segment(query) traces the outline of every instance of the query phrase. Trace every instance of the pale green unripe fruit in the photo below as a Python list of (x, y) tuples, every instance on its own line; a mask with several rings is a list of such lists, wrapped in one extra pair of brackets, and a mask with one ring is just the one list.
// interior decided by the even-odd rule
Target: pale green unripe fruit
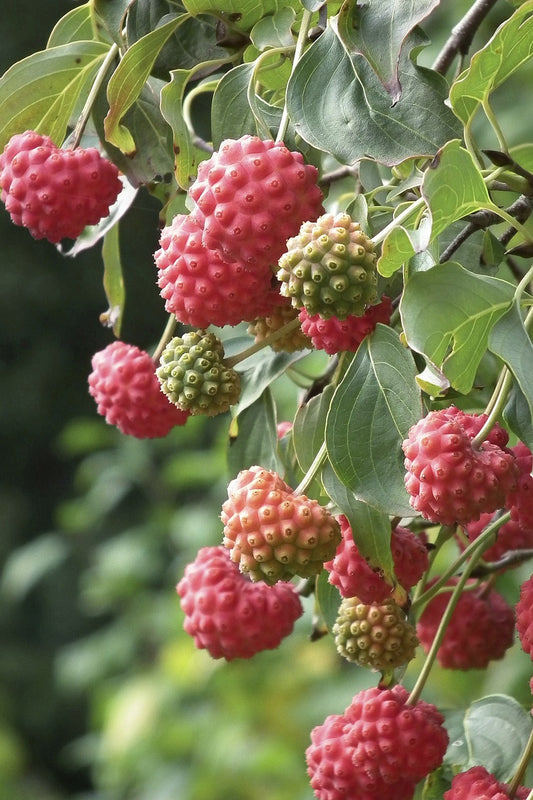
[(357, 597), (343, 598), (339, 609), (338, 616), (332, 630), (338, 652), (347, 659), (360, 665), (384, 672), (405, 664), (413, 658), (418, 641), (414, 628), (407, 619), (403, 611), (392, 598), (379, 603), (363, 604)]
[(199, 330), (174, 337), (168, 344), (160, 358), (160, 366), (156, 371), (162, 390), (174, 404), (194, 415), (201, 414), (211, 416), (227, 411), (240, 397), (240, 378), (237, 372), (224, 363), (224, 351), (222, 343), (214, 334)]
[(378, 297), (377, 289), (376, 254), (371, 240), (352, 219), (348, 213), (323, 214), (314, 222), (307, 222), (302, 225), (298, 235), (287, 240), (287, 252), (280, 258), (277, 277), (281, 283), (280, 294), (291, 298), (292, 305), (297, 308), (305, 308), (309, 315), (319, 314), (325, 318), (335, 317), (343, 319), (350, 315), (361, 316), (368, 305), (374, 304)]

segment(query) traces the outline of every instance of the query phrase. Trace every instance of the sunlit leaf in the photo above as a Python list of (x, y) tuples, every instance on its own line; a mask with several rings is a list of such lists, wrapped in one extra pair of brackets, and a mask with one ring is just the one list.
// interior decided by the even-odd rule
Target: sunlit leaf
[(326, 440), (330, 462), (341, 481), (354, 493), (355, 497), (389, 514), (412, 515), (404, 482), (403, 454), (401, 444), (409, 429), (422, 415), (420, 392), (415, 381), (417, 370), (410, 352), (402, 346), (397, 334), (388, 326), (378, 325), (375, 331), (363, 341), (333, 397), (326, 425)]
[(136, 149), (135, 141), (130, 132), (121, 122), (126, 113), (139, 97), (147, 81), (154, 63), (161, 49), (171, 34), (189, 17), (185, 13), (174, 18), (168, 22), (140, 39), (129, 48), (111, 78), (107, 88), (107, 94), (110, 108), (104, 122), (106, 139), (127, 154), (134, 154)]
[(533, 56), (533, 0), (529, 0), (522, 5), (499, 27), (486, 45), (473, 55), (468, 69), (463, 72), (452, 85), (450, 92), (451, 106), (458, 117), (466, 126), (481, 104), (487, 99), (491, 92), (507, 80), (515, 71)]
[(102, 249), (102, 257), (104, 265), (104, 275), (103, 282), (109, 308), (101, 321), (113, 329), (114, 335), (119, 339), (124, 309), (125, 295), (125, 290), (122, 269), (119, 236), (119, 226), (116, 225), (109, 230), (105, 236)]
[(391, 99), (364, 56), (349, 53), (339, 38), (334, 22), (330, 19), (330, 26), (308, 49), (297, 64), (287, 88), (287, 101), (289, 114), (297, 132), (310, 144), (333, 155), (342, 163), (351, 164), (364, 157), (371, 157), (385, 164), (394, 165), (414, 155), (433, 155), (444, 142), (457, 137), (460, 131), (452, 113), (445, 105), (446, 83), (435, 73), (417, 67), (403, 55), (398, 67), (398, 75), (403, 88), (402, 98), (392, 106)]
[(471, 390), (479, 363), (487, 348), (490, 330), (501, 316), (509, 309), (514, 293), (513, 285), (505, 281), (487, 276), (474, 275), (455, 262), (448, 262), (425, 272), (416, 273), (406, 284), (400, 305), (400, 312), (407, 342), (412, 349), (424, 355), (437, 369), (442, 371), (455, 389), (466, 394)]
[(35, 53), (13, 65), (0, 79), (0, 152), (12, 135), (27, 130), (35, 130), (41, 134), (50, 136), (58, 146), (63, 142), (67, 127), (80, 96), (87, 92), (109, 49), (108, 45), (92, 41), (70, 43)]
[(96, 38), (91, 16), (90, 4), (88, 2), (78, 7), (72, 9), (59, 20), (54, 27), (49, 37), (47, 44), (48, 49), (75, 41), (89, 41)]

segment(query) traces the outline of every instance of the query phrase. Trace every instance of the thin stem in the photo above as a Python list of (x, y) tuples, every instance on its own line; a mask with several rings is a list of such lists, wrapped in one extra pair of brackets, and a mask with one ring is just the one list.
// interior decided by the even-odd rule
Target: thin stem
[(482, 106), (487, 117), (495, 133), (498, 140), (500, 149), (506, 154), (508, 151), (508, 146), (501, 128), (493, 112), (487, 99), (485, 98), (482, 102)]
[(444, 75), (458, 53), (463, 56), (467, 54), (475, 34), (483, 20), (498, 0), (476, 0), (469, 10), (458, 24), (453, 28), (450, 36), (434, 63), (432, 69)]
[(490, 523), (480, 535), (463, 552), (447, 570), (422, 594), (411, 604), (411, 611), (413, 612), (420, 606), (426, 605), (438, 591), (475, 552), (480, 549), (480, 556), (490, 544), (492, 538), (502, 525), (510, 520), (510, 512), (506, 512), (502, 516)]
[(373, 244), (376, 245), (384, 241), (384, 240), (390, 232), (401, 225), (407, 219), (416, 212), (423, 208), (425, 204), (425, 199), (421, 197), (412, 203), (386, 226), (373, 237), (372, 240)]
[(177, 324), (176, 316), (170, 313), (166, 326), (159, 342), (152, 356), (152, 360), (157, 364), (166, 346), (170, 340)]
[(231, 368), (253, 355), (294, 330), (301, 324), (298, 316), (296, 318), (287, 323), (263, 339), (258, 341), (240, 353), (232, 357), (225, 359), (225, 364)]
[(104, 81), (110, 65), (119, 53), (119, 46), (115, 43), (110, 48), (96, 75), (92, 86), (74, 129), (70, 149), (74, 149), (78, 147), (93, 107), (97, 95)]
[(308, 470), (298, 485), (294, 490), (294, 495), (304, 494), (305, 491), (310, 484), (321, 467), (326, 458), (327, 454), (326, 443), (323, 442), (312, 463)]
[[(291, 77), (297, 64), (303, 53), (308, 36), (312, 17), (312, 13), (305, 8), (304, 10), (296, 44), (291, 72)], [(276, 140), (276, 142), (282, 142), (286, 136), (289, 123), (289, 118), (286, 100), (284, 106)]]
[[(524, 777), (527, 768), (533, 755), (533, 730), (532, 730), (516, 771), (511, 782), (510, 783), (508, 789), (508, 794), (509, 798), (513, 798)], [(533, 794), (533, 790), (529, 795)]]
[(427, 655), (426, 659), (407, 701), (407, 704), (415, 704), (418, 700), (428, 678), (436, 658), (452, 616), (470, 575), (484, 549), (484, 545), (479, 544), (479, 538), (476, 542), (477, 546), (473, 551), (471, 560), (460, 577), (452, 592), (451, 596), (441, 620), (430, 649)]
[(472, 440), (472, 448), (479, 448), (488, 435), (490, 431), (499, 418), (502, 410), (506, 402), (508, 394), (512, 386), (513, 378), (512, 374), (505, 365), (501, 370), (502, 381), (498, 380), (496, 387), (487, 407), (490, 408), (490, 412), (484, 412), (488, 414), (487, 419), (478, 433)]

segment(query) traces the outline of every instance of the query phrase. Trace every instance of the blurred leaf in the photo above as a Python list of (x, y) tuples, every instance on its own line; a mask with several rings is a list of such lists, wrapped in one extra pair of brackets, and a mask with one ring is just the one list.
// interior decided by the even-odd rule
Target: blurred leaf
[(321, 616), (330, 632), (337, 619), (339, 609), (342, 599), (337, 587), (332, 585), (328, 580), (329, 572), (324, 568), (317, 577), (315, 593)]
[(361, 54), (366, 58), (382, 84), (391, 97), (392, 103), (396, 103), (401, 97), (402, 88), (398, 71), (401, 53), (409, 33), (439, 4), (439, 0), (412, 0), (408, 3), (403, 0), (389, 0), (389, 3), (373, 3), (361, 5), (345, 3), (340, 12), (338, 22), (339, 36), (351, 54)]
[(406, 339), (412, 349), (425, 355), (437, 369), (442, 371), (453, 387), (465, 394), (471, 390), (480, 361), (487, 348), (491, 329), (502, 315), (508, 310), (514, 296), (514, 286), (500, 279), (472, 274), (453, 261), (435, 266), (428, 271), (416, 273), (406, 284), (400, 305), (400, 311)]
[(105, 236), (102, 249), (102, 256), (104, 264), (104, 277), (103, 282), (107, 300), (109, 304), (109, 309), (105, 316), (105, 324), (112, 327), (115, 337), (120, 338), (120, 334), (125, 300), (125, 290), (122, 269), (119, 239), (119, 226), (116, 225), (109, 230)]
[(532, 724), (531, 714), (520, 705), (514, 698), (504, 695), (495, 694), (474, 702), (466, 712), (464, 723), (465, 734), (470, 756), (469, 765), (482, 765), (500, 781), (509, 782), (517, 768), (532, 732)]
[[(447, 141), (459, 135), (460, 131), (451, 111), (444, 104), (447, 88), (444, 80), (434, 72), (417, 67), (403, 55), (398, 66), (398, 72), (403, 88), (402, 96), (395, 105), (391, 105), (391, 98), (364, 57), (347, 51), (335, 27), (334, 21), (330, 19), (330, 26), (308, 49), (297, 64), (287, 88), (287, 101), (289, 114), (297, 132), (310, 144), (334, 156), (342, 163), (352, 164), (364, 157), (371, 157), (387, 165), (394, 165), (414, 155), (432, 155)], [(417, 44), (412, 33), (404, 51), (409, 52)]]
[(67, 12), (56, 24), (51, 33), (47, 43), (47, 49), (66, 44), (75, 41), (91, 40), (95, 38), (91, 16), (90, 3), (88, 2)]
[(411, 353), (401, 345), (397, 333), (387, 326), (378, 324), (374, 332), (363, 341), (333, 397), (326, 425), (326, 438), (329, 460), (338, 477), (357, 498), (384, 512), (401, 516), (413, 514), (404, 485), (404, 470), (401, 444), (409, 429), (423, 415), (420, 396), (415, 379), (417, 371)]
[(125, 114), (139, 98), (143, 88), (147, 81), (158, 54), (170, 35), (189, 18), (187, 14), (182, 14), (141, 38), (128, 49), (108, 83), (107, 94), (110, 107), (104, 122), (104, 126), (107, 140), (128, 155), (134, 155), (136, 148), (135, 141), (128, 129), (121, 122)]
[(245, 409), (233, 420), (232, 429), (236, 428), (236, 433), (230, 436), (227, 455), (229, 473), (232, 478), (241, 470), (256, 465), (278, 472), (282, 472), (282, 466), (278, 454), (278, 441), (276, 419), (276, 410), (271, 391), (267, 388), (256, 401)]
[(62, 564), (69, 554), (69, 550), (63, 537), (56, 533), (48, 533), (40, 536), (33, 541), (11, 552), (6, 561), (0, 581), (0, 592), (7, 598), (11, 600), (20, 600), (26, 595), (49, 573)]
[(380, 511), (357, 499), (353, 493), (339, 479), (330, 464), (327, 464), (322, 472), (322, 479), (326, 492), (349, 522), (354, 540), (362, 556), (369, 561), (372, 566), (380, 569), (383, 573), (383, 577), (392, 587), (395, 583), (394, 566), (391, 550), (391, 524), (388, 514)]
[(459, 771), (463, 771), (469, 760), (469, 754), (464, 725), (464, 710), (453, 709), (444, 711), (445, 725), (449, 735), (449, 742), (446, 753), (444, 757), (444, 766), (451, 771), (452, 776)]
[(451, 105), (455, 113), (464, 124), (468, 125), (480, 104), (487, 100), (491, 92), (507, 80), (515, 71), (533, 56), (533, 0), (528, 0), (502, 24), (484, 47), (473, 55), (468, 68), (452, 84), (450, 92)]
[(0, 79), (0, 152), (11, 136), (26, 130), (35, 130), (43, 135), (48, 135), (58, 146), (62, 143), (73, 111), (81, 96), (88, 90), (109, 49), (107, 45), (97, 42), (74, 42), (35, 53), (13, 65)]

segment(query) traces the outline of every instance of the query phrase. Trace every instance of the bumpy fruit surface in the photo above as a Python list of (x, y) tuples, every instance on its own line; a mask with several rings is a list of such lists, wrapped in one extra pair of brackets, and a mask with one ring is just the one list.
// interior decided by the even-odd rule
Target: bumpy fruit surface
[(509, 509), (511, 514), (511, 519), (517, 523), (522, 529), (529, 532), (533, 532), (533, 476), (531, 475), (533, 458), (531, 451), (523, 442), (517, 442), (519, 443), (510, 449), (516, 459), (517, 471), (518, 474), (515, 489), (508, 495), (506, 505)]
[(184, 629), (193, 637), (198, 648), (207, 650), (214, 659), (223, 658), (229, 661), (236, 658), (250, 658), (260, 651), (277, 648), (283, 639), (291, 633), (295, 622), (303, 614), (303, 607), (293, 584), (281, 583), (271, 586), (261, 583), (253, 583), (239, 572), (238, 566), (231, 561), (228, 551), (223, 546), (201, 547), (194, 561), (185, 568), (184, 575), (176, 587), (185, 616)]
[(203, 226), (191, 215), (176, 215), (171, 224), (163, 229), (160, 238), (160, 247), (153, 256), (159, 273), (157, 281), (167, 312), (175, 315), (177, 319), (186, 324), (202, 330), (210, 325), (221, 326), (228, 325), (233, 326), (271, 312), (277, 305), (285, 302), (274, 281), (271, 269), (268, 265), (261, 269), (249, 270), (242, 261), (226, 261), (217, 250), (208, 249), (202, 244)]
[[(491, 661), (501, 659), (513, 642), (514, 632), (514, 615), (513, 610), (502, 596), (492, 589), (484, 587), (468, 590), (468, 587), (475, 586), (476, 582), (472, 579), (467, 582), (467, 590), (462, 592), (437, 654), (438, 663), (444, 668), (461, 670), (484, 669)], [(419, 619), (416, 628), (417, 634), (424, 650), (428, 652), (434, 640), (436, 632), (451, 596), (451, 590), (438, 594), (429, 601)], [(446, 585), (452, 587), (457, 583), (458, 578), (451, 578)]]
[[(475, 766), (464, 772), (458, 774), (453, 777), (450, 789), (444, 793), (444, 800), (506, 800), (510, 797), (509, 790), (509, 785), (501, 782), (483, 766)], [(527, 787), (519, 786), (514, 796), (521, 800), (526, 800), (530, 791)]]
[(0, 176), (1, 198), (15, 225), (25, 226), (36, 240), (44, 238), (55, 244), (66, 238), (76, 239), (87, 225), (95, 225), (109, 213), (109, 209), (122, 189), (116, 166), (101, 156), (96, 148), (62, 150), (47, 136), (40, 135), (31, 130), (12, 136), (0, 157)]
[[(355, 543), (352, 530), (346, 517), (340, 515), (338, 519), (341, 528), (342, 540), (338, 547), (334, 558), (324, 564), (329, 573), (328, 581), (337, 587), (344, 598), (356, 596), (364, 603), (381, 602), (390, 597), (393, 587), (386, 582), (378, 571), (374, 570), (361, 554)], [(413, 533), (408, 529), (397, 525), (391, 532), (391, 548), (396, 578), (402, 587), (407, 591), (415, 585), (428, 567), (428, 554), (424, 538)]]
[(340, 800), (346, 798), (377, 800), (381, 798), (405, 800), (413, 796), (416, 783), (441, 765), (448, 743), (448, 736), (443, 724), (445, 720), (433, 705), (420, 700), (412, 704), (407, 704), (408, 692), (398, 685), (391, 689), (370, 688), (357, 694), (343, 714), (328, 717), (323, 725), (315, 727), (311, 735), (311, 745), (307, 748), (306, 757), (312, 786), (319, 800)]
[[(298, 318), (298, 311), (290, 305), (279, 305), (273, 309), (271, 313), (266, 316), (255, 319), (248, 327), (248, 333), (253, 336), (256, 342), (263, 341), (284, 326)], [(302, 331), (302, 327), (298, 326), (274, 341), (269, 345), (274, 352), (292, 352), (313, 347), (311, 341)]]
[(169, 401), (161, 391), (155, 372), (155, 365), (148, 353), (121, 341), (115, 341), (92, 357), (92, 371), (88, 379), (90, 393), (96, 401), (98, 413), (105, 417), (108, 423), (116, 426), (122, 433), (139, 438), (154, 438), (166, 436), (173, 427), (185, 424), (190, 414), (179, 409)]
[(224, 536), (223, 543), (230, 551), (232, 561), (239, 564), (241, 572), (248, 574), (253, 581), (264, 581), (271, 585), (280, 580), (288, 580), (294, 576), (309, 577), (318, 573), (322, 568), (323, 562), (332, 556), (341, 537), (338, 523), (330, 513), (316, 501), (303, 495), (295, 495), (291, 488), (276, 473), (253, 465), (250, 469), (241, 471), (228, 487), (228, 498), (222, 506), (221, 518), (224, 525)]
[(339, 319), (334, 316), (328, 319), (323, 318), (320, 314), (310, 316), (305, 307), (299, 311), (302, 332), (307, 335), (316, 349), (320, 349), (332, 355), (344, 351), (353, 352), (357, 351), (363, 339), (373, 331), (378, 323), (389, 324), (392, 307), (390, 299), (384, 296), (379, 304), (368, 307), (362, 316), (348, 316), (344, 319)]
[(456, 523), (465, 524), (478, 519), (482, 513), (495, 511), (505, 505), (506, 497), (516, 484), (515, 458), (512, 453), (487, 440), (478, 447), (474, 447), (468, 429), (462, 426), (459, 420), (445, 411), (432, 411), (410, 429), (408, 437), (403, 443), (406, 470), (405, 483), (412, 507), (430, 522), (452, 525)]
[(324, 214), (315, 221), (305, 222), (301, 227), (299, 233), (288, 240), (286, 251), (279, 260), (278, 278), (281, 282), (281, 293), (291, 299), (294, 308), (304, 308), (310, 316), (318, 314), (325, 318), (336, 317), (343, 320), (350, 315), (362, 316), (366, 306), (374, 303), (377, 298), (376, 256), (372, 242), (362, 231), (359, 225), (346, 213)]
[(418, 640), (413, 627), (407, 620), (404, 612), (392, 598), (379, 603), (364, 604), (356, 597), (343, 599), (339, 608), (338, 615), (332, 630), (338, 652), (348, 660), (369, 668), (384, 672), (407, 663), (414, 657)]
[(516, 606), (516, 627), (520, 640), (522, 648), (533, 659), (533, 575), (530, 578), (523, 582), (520, 588), (520, 598)]
[(156, 371), (162, 390), (168, 398), (180, 408), (194, 415), (200, 414), (214, 416), (225, 412), (238, 400), (240, 393), (240, 378), (238, 373), (224, 364), (224, 351), (222, 343), (214, 334), (199, 330), (174, 337), (168, 344), (161, 357), (159, 366)]
[(204, 226), (204, 244), (211, 249), (218, 249), (227, 260), (235, 259), (245, 263), (249, 268), (275, 264), (285, 249), (286, 240), (297, 233), (300, 225), (306, 220), (315, 219), (323, 212), (322, 193), (317, 184), (318, 172), (314, 166), (306, 165), (301, 154), (290, 150), (282, 143), (270, 140), (264, 141), (255, 136), (246, 135), (237, 140), (227, 139), (222, 142), (218, 151), (199, 165), (197, 178), (188, 191), (196, 205), (192, 212)]

